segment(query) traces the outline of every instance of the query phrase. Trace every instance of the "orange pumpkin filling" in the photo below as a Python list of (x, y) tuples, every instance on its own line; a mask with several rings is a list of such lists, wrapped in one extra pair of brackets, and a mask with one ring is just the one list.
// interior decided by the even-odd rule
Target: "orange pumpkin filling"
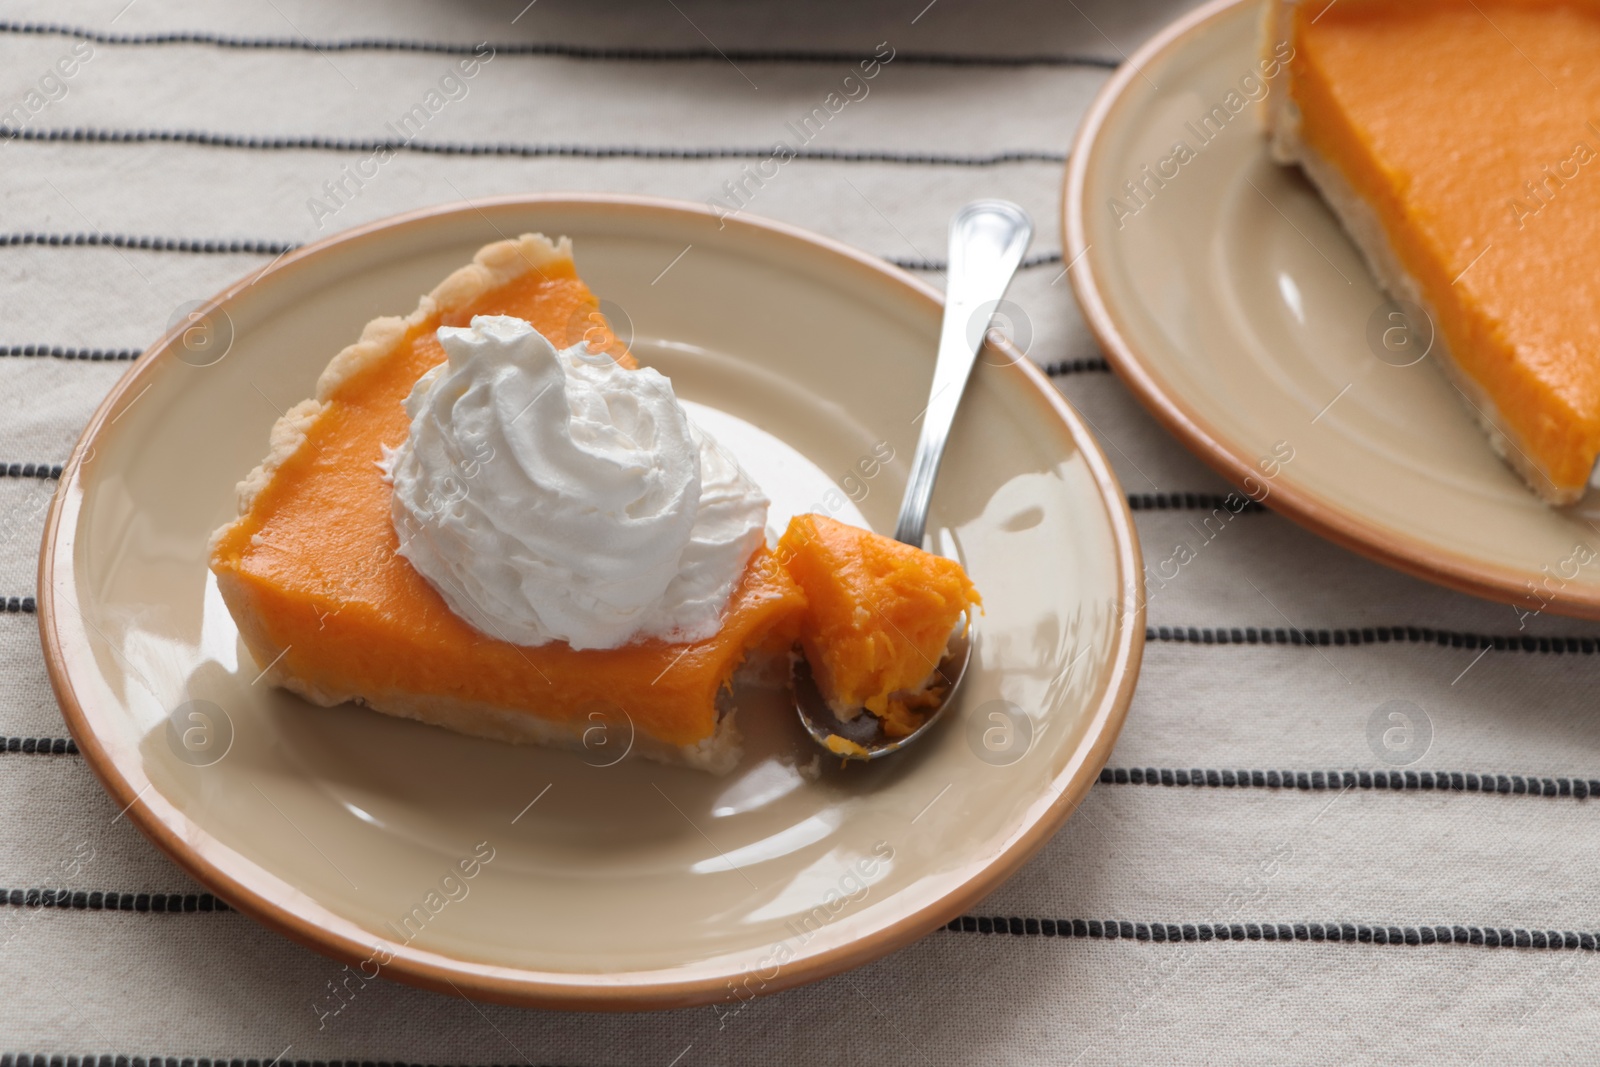
[[(1544, 498), (1563, 504), (1581, 495), (1600, 450), (1600, 98), (1600, 4), (1543, 0), (1361, 0), (1292, 4), (1279, 1), (1268, 34), (1290, 40), (1294, 49), (1287, 90), (1294, 112), (1274, 111), (1275, 123), (1290, 126), (1309, 157), (1335, 169), (1352, 194), (1371, 210), (1398, 263), (1431, 313), (1478, 415), (1504, 434), (1506, 457)], [(1372, 257), (1340, 196), (1329, 194), (1334, 206)]]
[(793, 517), (777, 548), (777, 557), (802, 589), (808, 602), (800, 639), (820, 692), (835, 710), (848, 713), (862, 707), (880, 718), (887, 737), (904, 737), (921, 725), (924, 712), (943, 696), (936, 671), (951, 636), (965, 613), (982, 601), (960, 565), (890, 538), (819, 515), (807, 514)]

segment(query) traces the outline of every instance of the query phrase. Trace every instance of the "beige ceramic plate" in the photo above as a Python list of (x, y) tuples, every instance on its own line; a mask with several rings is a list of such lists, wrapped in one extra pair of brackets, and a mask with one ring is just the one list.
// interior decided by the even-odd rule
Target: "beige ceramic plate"
[(1084, 122), (1072, 155), (1065, 191), (1065, 245), (1076, 291), (1089, 321), (1124, 380), (1166, 426), (1226, 477), (1319, 534), (1412, 574), (1478, 595), (1563, 613), (1600, 618), (1600, 567), (1577, 565), (1600, 549), (1595, 501), (1564, 513), (1543, 506), (1493, 454), (1455, 391), (1428, 358), (1413, 364), (1384, 345), (1386, 301), (1338, 224), (1300, 174), (1270, 162), (1251, 99), (1262, 96), (1259, 0), (1230, 1), (1202, 6), (1151, 41), (1109, 81)]
[[(1033, 367), (994, 349), (974, 377), (939, 484), (931, 530), (969, 569), (987, 604), (961, 704), (933, 736), (892, 760), (800, 773), (815, 752), (777, 701), (743, 694), (747, 757), (726, 779), (625, 758), (626, 737), (598, 735), (584, 754), (502, 746), (349, 707), (320, 710), (262, 685), (204, 566), (207, 535), (233, 512), (233, 484), (260, 459), (277, 413), (309, 393), (324, 362), (375, 315), (401, 312), (486, 242), (528, 230), (573, 237), (580, 270), (643, 362), (660, 368), (775, 498), (774, 524), (796, 510), (825, 510), (891, 527), (931, 371), (941, 310), (937, 293), (880, 262), (801, 231), (755, 220), (717, 221), (694, 206), (616, 198), (518, 198), (425, 211), (361, 228), (309, 247), (227, 290), (186, 339), (170, 334), (145, 355), (95, 415), (66, 473), (45, 537), (39, 602), (46, 657), (72, 733), (117, 803), (162, 848), (227, 900), (269, 925), (369, 972), (514, 1003), (587, 1008), (645, 1008), (748, 998), (863, 963), (945, 923), (999, 884), (1060, 827), (1104, 763), (1128, 707), (1142, 646), (1143, 618), (1131, 593), (1142, 567), (1119, 487), (1082, 423)], [(231, 322), (231, 350), (214, 360)]]

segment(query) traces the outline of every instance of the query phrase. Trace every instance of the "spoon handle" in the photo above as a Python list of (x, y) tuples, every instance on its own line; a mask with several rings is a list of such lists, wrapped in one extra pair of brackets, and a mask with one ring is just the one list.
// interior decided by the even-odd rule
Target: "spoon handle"
[(949, 258), (944, 313), (932, 385), (895, 533), (897, 541), (922, 547), (931, 498), (939, 466), (964, 389), (995, 312), (1032, 237), (1032, 222), (1022, 207), (1005, 200), (981, 200), (967, 204), (952, 217), (949, 232)]

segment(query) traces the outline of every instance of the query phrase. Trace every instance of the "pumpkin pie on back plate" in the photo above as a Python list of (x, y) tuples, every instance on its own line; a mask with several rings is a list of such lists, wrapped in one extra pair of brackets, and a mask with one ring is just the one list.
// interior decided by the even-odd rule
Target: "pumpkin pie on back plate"
[(1265, 26), (1266, 50), (1288, 42), (1294, 51), (1265, 105), (1273, 157), (1302, 167), (1359, 247), (1381, 285), (1394, 297), (1417, 304), (1432, 318), (1433, 352), (1500, 454), (1545, 501), (1561, 506), (1582, 497), (1600, 452), (1600, 61), (1600, 2), (1550, 0), (1272, 0)]

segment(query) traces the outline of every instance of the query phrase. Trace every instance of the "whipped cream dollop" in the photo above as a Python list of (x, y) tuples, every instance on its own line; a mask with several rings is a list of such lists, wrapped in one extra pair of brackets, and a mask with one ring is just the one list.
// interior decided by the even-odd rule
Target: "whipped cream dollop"
[(651, 368), (627, 370), (582, 343), (560, 352), (527, 322), (509, 316), (477, 316), (469, 327), (437, 330), (448, 359), (421, 376), (404, 404), (411, 421), (408, 438), (380, 463), (392, 483), (392, 516), (403, 554), (462, 618), (487, 635), (527, 646), (565, 640), (575, 649), (612, 648), (647, 637), (690, 642), (712, 637), (751, 554), (763, 542), (768, 500), (728, 454), (688, 419), (667, 378)]

